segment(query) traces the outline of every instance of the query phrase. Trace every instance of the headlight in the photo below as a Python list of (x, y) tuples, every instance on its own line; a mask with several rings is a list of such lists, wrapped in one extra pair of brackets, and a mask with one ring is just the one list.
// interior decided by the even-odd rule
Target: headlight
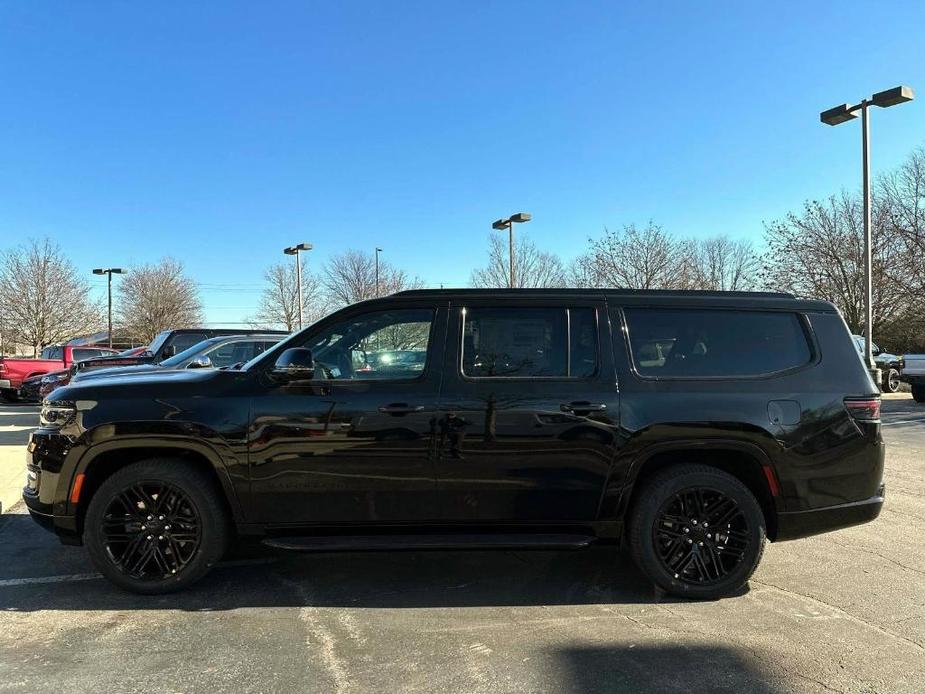
[(41, 378), (41, 384), (49, 384), (56, 383), (67, 380), (69, 376), (68, 372), (63, 374), (49, 374)]
[(52, 401), (43, 403), (40, 414), (40, 422), (42, 426), (58, 429), (63, 427), (75, 419), (77, 408), (73, 402), (57, 401)]

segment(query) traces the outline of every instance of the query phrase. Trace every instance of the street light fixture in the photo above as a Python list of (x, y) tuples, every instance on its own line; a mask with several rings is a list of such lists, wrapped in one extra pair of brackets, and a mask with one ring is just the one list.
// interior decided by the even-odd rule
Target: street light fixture
[(108, 344), (111, 349), (113, 345), (112, 318), (112, 274), (125, 274), (125, 270), (121, 268), (97, 268), (92, 270), (93, 274), (98, 275), (107, 275), (108, 295)]
[(379, 254), (384, 250), (380, 247), (375, 247), (375, 296), (378, 298), (380, 294), (380, 286), (379, 263)]
[(532, 217), (531, 213), (521, 212), (515, 214), (508, 218), (504, 219), (499, 219), (492, 223), (492, 228), (496, 230), (502, 230), (507, 229), (509, 234), (509, 287), (514, 289), (515, 285), (514, 256), (514, 249), (513, 226), (516, 223), (524, 223), (530, 221)]
[(879, 372), (873, 359), (872, 348), (872, 246), (870, 168), (869, 125), (868, 109), (870, 105), (886, 108), (915, 99), (912, 87), (900, 86), (894, 88), (877, 93), (855, 105), (845, 104), (826, 110), (820, 114), (821, 123), (833, 126), (858, 118), (856, 112), (860, 109), (862, 121), (862, 161), (864, 224), (865, 310), (864, 360), (875, 384), (880, 385)]
[(301, 263), (299, 255), (301, 251), (310, 251), (314, 247), (309, 243), (302, 243), (283, 249), (284, 254), (295, 256), (296, 261), (297, 277), (298, 311), (298, 317), (299, 329), (301, 330), (303, 326), (303, 307), (302, 284), (302, 272)]

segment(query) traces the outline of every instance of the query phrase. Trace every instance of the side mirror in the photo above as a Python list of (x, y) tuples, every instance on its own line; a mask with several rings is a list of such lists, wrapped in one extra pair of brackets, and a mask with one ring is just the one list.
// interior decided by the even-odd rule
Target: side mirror
[(187, 368), (195, 369), (196, 368), (211, 368), (213, 365), (211, 360), (208, 356), (200, 355), (191, 360), (187, 365), (186, 369)]
[(166, 359), (174, 356), (178, 353), (175, 345), (167, 345), (163, 350), (161, 354), (161, 359)]
[(289, 382), (312, 379), (315, 371), (314, 359), (311, 350), (306, 348), (288, 348), (280, 355), (270, 373), (273, 378), (281, 382)]

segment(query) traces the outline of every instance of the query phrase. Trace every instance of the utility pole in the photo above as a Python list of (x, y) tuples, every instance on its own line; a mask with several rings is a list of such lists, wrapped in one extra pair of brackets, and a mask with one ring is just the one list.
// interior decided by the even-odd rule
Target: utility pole
[(870, 161), (869, 109), (871, 105), (885, 108), (913, 100), (915, 95), (911, 87), (900, 86), (874, 94), (871, 98), (864, 98), (856, 105), (844, 104), (820, 113), (820, 119), (822, 123), (833, 126), (857, 118), (857, 111), (861, 111), (862, 147), (863, 213), (864, 221), (864, 272), (865, 276), (864, 309), (865, 322), (864, 335), (864, 361), (876, 386), (880, 386), (880, 373), (873, 358), (872, 347), (872, 235), (871, 212)]
[(306, 243), (302, 243), (283, 249), (284, 254), (295, 256), (296, 263), (297, 277), (298, 311), (298, 324), (300, 331), (303, 326), (303, 306), (302, 283), (302, 267), (300, 257), (301, 251), (309, 251), (313, 248), (312, 244)]
[(98, 268), (91, 271), (96, 275), (107, 275), (108, 309), (108, 342), (109, 348), (113, 347), (112, 312), (112, 274), (124, 274), (125, 270), (118, 268)]
[(514, 244), (513, 225), (516, 223), (524, 223), (529, 221), (533, 218), (530, 213), (521, 212), (515, 214), (508, 218), (496, 220), (492, 224), (492, 228), (496, 230), (502, 230), (507, 229), (509, 236), (509, 288), (513, 289), (516, 285), (515, 280), (515, 261)]

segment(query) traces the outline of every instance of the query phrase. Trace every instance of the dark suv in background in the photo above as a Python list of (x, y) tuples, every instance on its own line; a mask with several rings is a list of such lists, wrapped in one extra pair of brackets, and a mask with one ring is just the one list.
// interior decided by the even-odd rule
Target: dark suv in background
[(272, 546), (297, 550), (433, 548), (580, 548), (595, 542), (624, 542), (641, 569), (662, 589), (686, 597), (715, 598), (742, 588), (759, 563), (766, 540), (789, 540), (875, 519), (884, 499), (879, 393), (863, 366), (844, 322), (831, 304), (781, 294), (579, 290), (418, 290), (353, 305), (319, 321), (236, 370), (190, 370), (72, 384), (51, 393), (29, 445), (26, 502), (34, 518), (55, 531), (65, 543), (83, 543), (100, 571), (122, 588), (148, 594), (178, 589), (202, 577), (238, 536), (256, 535)]

